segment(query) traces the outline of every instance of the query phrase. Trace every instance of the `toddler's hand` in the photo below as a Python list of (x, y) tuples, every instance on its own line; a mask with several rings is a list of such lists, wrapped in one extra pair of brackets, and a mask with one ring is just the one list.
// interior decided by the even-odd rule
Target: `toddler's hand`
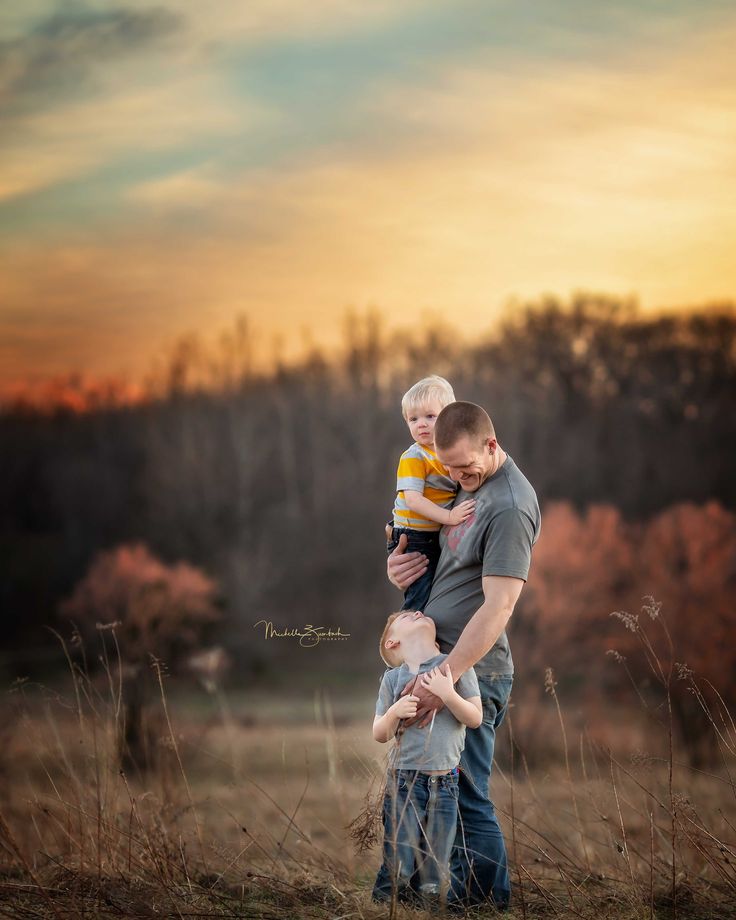
[(419, 697), (409, 694), (399, 698), (392, 708), (395, 716), (399, 718), (413, 718), (417, 712), (417, 705)]
[[(453, 690), (454, 683), (449, 666), (443, 662), (443, 665), (435, 667), (424, 674), (422, 681), (422, 686), (428, 689), (444, 702)], [(444, 667), (445, 673), (440, 670), (440, 667)]]
[(450, 510), (449, 515), (449, 525), (456, 525), (464, 521), (472, 515), (476, 503), (474, 499), (470, 499), (462, 502)]

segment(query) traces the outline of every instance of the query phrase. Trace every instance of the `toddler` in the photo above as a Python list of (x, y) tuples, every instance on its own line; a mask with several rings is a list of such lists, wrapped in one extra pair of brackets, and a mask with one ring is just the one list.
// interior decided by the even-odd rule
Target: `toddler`
[[(372, 733), (376, 741), (386, 742), (393, 738), (402, 719), (409, 719), (416, 715), (418, 698), (412, 694), (401, 696), (402, 689), (412, 676), (444, 702), (444, 707), (436, 712), (431, 724), (422, 730), (413, 724), (399, 735), (390, 754), (383, 806), (383, 859), (398, 900), (412, 900), (411, 878), (418, 873), (420, 898), (427, 903), (445, 903), (450, 882), (450, 856), (455, 838), (458, 806), (458, 767), (465, 740), (465, 727), (477, 728), (482, 722), (482, 707), (477, 677), (473, 668), (465, 672), (454, 687), (452, 676), (436, 641), (435, 622), (420, 611), (403, 611), (390, 615), (380, 641), (380, 654), (390, 668), (382, 676)], [(375, 886), (373, 896), (375, 900), (385, 899), (385, 895)]]
[(414, 442), (401, 456), (397, 472), (396, 496), (387, 550), (389, 554), (397, 547), (401, 533), (406, 534), (408, 539), (406, 552), (417, 551), (427, 555), (427, 571), (406, 590), (402, 609), (423, 610), (427, 602), (440, 553), (439, 532), (443, 524), (455, 525), (464, 522), (473, 512), (475, 501), (471, 499), (451, 508), (458, 486), (449, 476), (446, 469), (437, 458), (434, 447), (434, 429), (436, 418), (445, 406), (455, 401), (454, 393), (448, 381), (436, 374), (416, 382), (402, 397), (402, 412)]

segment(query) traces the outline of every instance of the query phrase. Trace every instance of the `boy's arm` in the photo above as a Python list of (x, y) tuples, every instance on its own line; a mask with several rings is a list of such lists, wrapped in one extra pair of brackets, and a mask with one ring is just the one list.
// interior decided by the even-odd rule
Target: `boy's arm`
[(383, 743), (390, 741), (395, 735), (400, 719), (394, 712), (393, 706), (381, 716), (376, 714), (373, 725), (373, 736), (376, 741)]
[(416, 715), (418, 698), (412, 694), (401, 697), (381, 715), (377, 712), (374, 720), (373, 735), (375, 740), (382, 743), (389, 741), (395, 734), (401, 719), (412, 718)]
[(416, 696), (404, 697), (394, 702), (394, 683), (392, 677), (396, 675), (394, 671), (386, 671), (382, 677), (376, 707), (376, 712), (373, 725), (373, 736), (376, 741), (383, 743), (390, 741), (396, 733), (400, 720), (409, 713), (416, 714)]
[(439, 506), (428, 499), (420, 492), (414, 490), (404, 489), (404, 496), (407, 506), (412, 510), (438, 523), (454, 525), (460, 523), (470, 515), (475, 504), (475, 500), (467, 500), (450, 509)]
[(401, 455), (397, 471), (396, 491), (403, 493), (405, 501), (409, 509), (420, 514), (440, 524), (456, 524), (462, 522), (471, 512), (474, 503), (465, 502), (453, 509), (446, 509), (435, 504), (424, 496), (427, 473), (427, 469), (425, 460), (418, 446), (414, 445)]
[(454, 689), (444, 702), (446, 706), (460, 722), (471, 728), (476, 728), (482, 723), (482, 705), (480, 696), (476, 696), (468, 698), (463, 698)]
[(471, 728), (477, 728), (482, 722), (482, 707), (476, 675), (472, 671), (472, 678), (461, 676), (458, 682), (458, 687), (465, 695), (464, 697), (454, 686), (455, 681), (448, 662), (449, 658), (426, 673), (423, 678), (421, 684), (423, 688), (435, 694), (460, 722)]

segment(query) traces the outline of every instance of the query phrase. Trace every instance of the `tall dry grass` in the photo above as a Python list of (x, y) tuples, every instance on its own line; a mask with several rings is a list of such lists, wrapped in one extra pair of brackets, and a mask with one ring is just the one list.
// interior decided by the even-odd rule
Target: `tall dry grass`
[[(296, 694), (282, 707), (265, 693), (240, 703), (225, 700), (219, 687), (204, 701), (174, 693), (161, 661), (150, 661), (160, 694), (156, 707), (157, 769), (143, 776), (120, 770), (118, 745), (123, 711), (115, 658), (102, 653), (98, 668), (88, 668), (80, 647), (69, 647), (69, 682), (62, 690), (16, 682), (4, 707), (0, 755), (0, 911), (10, 917), (154, 917), (228, 916), (274, 918), (379, 918), (391, 911), (369, 900), (380, 851), (377, 828), (385, 749), (370, 739), (373, 700), (365, 694), (351, 698), (324, 690), (309, 698)], [(619, 614), (620, 624), (634, 634), (652, 672), (651, 686), (637, 692), (638, 708), (611, 707), (609, 721), (622, 721), (620, 738), (639, 732), (639, 750), (600, 743), (595, 734), (576, 724), (552, 670), (546, 675), (547, 703), (531, 712), (513, 706), (496, 747), (508, 753), (494, 768), (493, 796), (507, 840), (515, 885), (512, 916), (525, 918), (725, 918), (736, 914), (736, 793), (733, 776), (736, 728), (713, 688), (703, 686), (671, 648), (667, 656), (658, 651), (668, 628), (656, 604), (648, 600), (639, 616)], [(674, 682), (685, 682), (714, 734), (718, 758), (708, 770), (692, 768), (673, 729), (670, 701)], [(362, 812), (362, 845), (357, 847), (349, 832)], [(394, 907), (394, 916), (419, 916), (406, 907)]]

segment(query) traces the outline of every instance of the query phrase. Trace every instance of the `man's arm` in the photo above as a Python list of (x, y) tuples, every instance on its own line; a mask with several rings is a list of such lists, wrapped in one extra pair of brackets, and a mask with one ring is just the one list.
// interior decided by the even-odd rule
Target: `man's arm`
[[(509, 620), (524, 584), (522, 579), (503, 576), (483, 576), (482, 581), (484, 601), (466, 625), (457, 642), (445, 660), (452, 674), (458, 678), (488, 652), (496, 642)], [(416, 723), (421, 729), (429, 724), (434, 709), (441, 708), (442, 702), (425, 687), (419, 686), (412, 691), (419, 699), (416, 716), (405, 723), (407, 727)], [(408, 682), (402, 693), (410, 692)]]
[(503, 576), (483, 576), (482, 582), (484, 602), (468, 622), (446, 660), (453, 674), (459, 676), (473, 666), (491, 649), (507, 625), (524, 584), (522, 579)]

